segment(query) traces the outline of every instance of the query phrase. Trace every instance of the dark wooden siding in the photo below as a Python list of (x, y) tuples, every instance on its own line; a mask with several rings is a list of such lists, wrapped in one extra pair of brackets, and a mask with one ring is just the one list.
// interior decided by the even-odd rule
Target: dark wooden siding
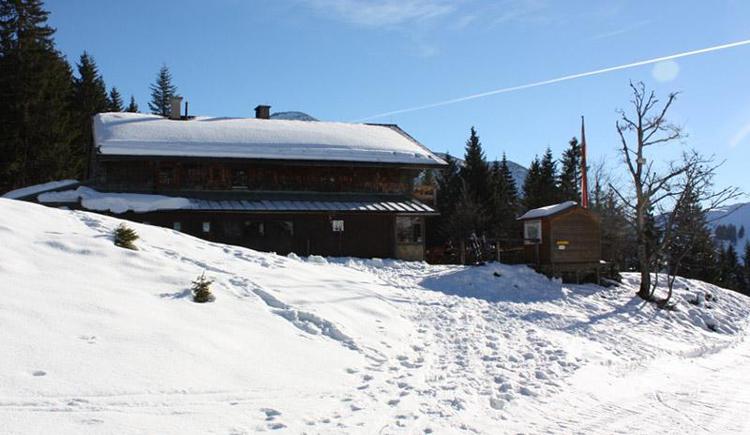
[[(527, 263), (534, 264), (598, 263), (601, 258), (601, 233), (599, 220), (595, 213), (581, 208), (575, 208), (550, 217), (542, 218), (542, 240), (538, 248), (538, 258), (535, 245), (524, 245), (524, 253)], [(564, 244), (565, 250), (559, 249), (559, 244)]]
[(101, 189), (112, 190), (137, 191), (161, 193), (185, 190), (293, 191), (377, 193), (391, 193), (410, 194), (414, 187), (414, 180), (418, 174), (419, 170), (387, 167), (333, 166), (304, 166), (264, 164), (260, 163), (187, 161), (145, 159), (100, 162), (96, 183)]
[[(601, 245), (599, 221), (592, 212), (579, 208), (550, 218), (550, 231), (548, 240), (550, 252), (550, 259), (552, 263), (577, 263), (598, 262), (601, 258)], [(558, 249), (559, 244), (564, 244), (565, 250)]]
[[(261, 214), (249, 213), (170, 211), (171, 212), (127, 213), (121, 217), (135, 221), (148, 223), (173, 229), (175, 221), (180, 223), (181, 231), (208, 240), (251, 248), (256, 250), (286, 254), (292, 252), (302, 255), (345, 256), (390, 258), (395, 255), (394, 216), (387, 214), (368, 214), (288, 213)], [(333, 232), (331, 224), (331, 219), (339, 219), (344, 221), (344, 232)], [(202, 225), (209, 222), (210, 232), (204, 232)]]

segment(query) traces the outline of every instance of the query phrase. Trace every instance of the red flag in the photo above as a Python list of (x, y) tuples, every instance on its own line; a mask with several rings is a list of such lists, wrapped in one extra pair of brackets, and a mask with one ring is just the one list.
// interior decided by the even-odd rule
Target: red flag
[(587, 172), (586, 155), (586, 142), (585, 135), (584, 118), (582, 115), (581, 138), (581, 207), (585, 208), (589, 207)]

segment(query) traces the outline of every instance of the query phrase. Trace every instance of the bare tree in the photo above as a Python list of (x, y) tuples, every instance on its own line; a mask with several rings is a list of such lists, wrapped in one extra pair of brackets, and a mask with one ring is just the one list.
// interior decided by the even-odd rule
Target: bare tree
[[(718, 165), (713, 165), (713, 159), (705, 158), (695, 152), (683, 153), (682, 160), (666, 162), (663, 167), (656, 167), (654, 159), (647, 159), (647, 153), (652, 147), (681, 141), (684, 137), (681, 129), (666, 119), (667, 113), (677, 97), (678, 93), (670, 93), (662, 106), (653, 91), (647, 91), (645, 85), (631, 83), (633, 113), (629, 114), (622, 110), (618, 111), (620, 118), (615, 125), (620, 138), (621, 151), (629, 176), (629, 192), (610, 186), (628, 207), (628, 217), (637, 237), (637, 254), (641, 280), (638, 296), (646, 300), (654, 300), (654, 292), (658, 283), (658, 272), (663, 264), (664, 254), (672, 243), (675, 237), (673, 229), (676, 210), (683, 206), (689, 195), (699, 195), (699, 202), (708, 202), (709, 206), (704, 212), (738, 196), (737, 188), (729, 188), (714, 192), (712, 179)], [(657, 273), (652, 283), (652, 271)], [(655, 226), (658, 231), (651, 231)]]

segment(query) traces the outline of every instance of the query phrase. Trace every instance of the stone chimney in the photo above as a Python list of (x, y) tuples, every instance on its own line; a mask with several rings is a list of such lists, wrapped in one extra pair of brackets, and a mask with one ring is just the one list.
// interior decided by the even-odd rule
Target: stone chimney
[(266, 105), (258, 105), (255, 109), (255, 117), (258, 119), (270, 119), (270, 107), (272, 106)]
[(181, 120), (181, 114), (182, 96), (175, 96), (171, 98), (170, 103), (171, 108), (170, 109), (170, 114), (169, 119), (176, 120)]

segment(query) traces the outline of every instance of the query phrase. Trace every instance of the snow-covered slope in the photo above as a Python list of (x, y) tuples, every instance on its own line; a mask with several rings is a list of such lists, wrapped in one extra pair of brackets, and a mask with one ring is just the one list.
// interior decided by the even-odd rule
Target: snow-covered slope
[[(398, 261), (285, 257), (204, 241), (167, 229), (132, 223), (139, 236), (137, 252), (114, 247), (111, 235), (120, 220), (88, 213), (59, 210), (0, 198), (0, 415), (3, 433), (254, 433), (273, 429), (290, 433), (408, 433), (625, 432), (750, 430), (745, 412), (750, 403), (750, 387), (745, 368), (750, 360), (750, 345), (744, 340), (750, 304), (745, 297), (697, 281), (678, 280), (675, 312), (661, 311), (632, 297), (638, 280), (629, 274), (622, 285), (604, 289), (593, 285), (570, 286), (551, 281), (522, 266), (489, 265), (482, 267), (436, 266)], [(190, 282), (203, 272), (213, 280), (215, 303), (194, 304), (189, 297)], [(642, 409), (654, 409), (649, 420), (632, 417)], [(695, 397), (694, 387), (706, 392)]]

